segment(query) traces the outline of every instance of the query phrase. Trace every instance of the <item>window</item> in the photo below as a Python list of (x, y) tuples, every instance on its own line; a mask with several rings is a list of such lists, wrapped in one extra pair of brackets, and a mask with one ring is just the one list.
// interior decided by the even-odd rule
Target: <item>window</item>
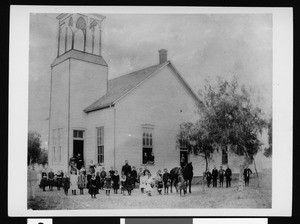
[(98, 127), (96, 128), (97, 132), (97, 137), (96, 135), (97, 141), (97, 162), (100, 163), (104, 163), (104, 127), (102, 126), (103, 127)]
[(228, 154), (226, 148), (223, 148), (222, 151), (222, 164), (227, 164), (228, 162)]
[(182, 166), (182, 163), (187, 163), (188, 161), (188, 157), (187, 142), (184, 140), (180, 139), (179, 141), (180, 153), (180, 162)]
[(73, 130), (73, 138), (76, 138), (83, 139), (83, 131), (81, 130)]
[(153, 143), (153, 128), (143, 128), (143, 134), (142, 139), (143, 147), (142, 152), (143, 157), (142, 160), (143, 164), (154, 164), (154, 160)]
[(60, 164), (62, 159), (61, 160), (62, 146), (62, 128), (57, 128), (59, 129), (53, 129), (52, 132), (53, 151), (53, 155), (52, 160), (54, 164)]

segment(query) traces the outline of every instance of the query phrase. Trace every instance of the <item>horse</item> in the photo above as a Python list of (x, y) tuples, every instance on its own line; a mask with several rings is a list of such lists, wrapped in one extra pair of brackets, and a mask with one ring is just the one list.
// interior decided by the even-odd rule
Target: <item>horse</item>
[(174, 187), (176, 188), (176, 192), (178, 192), (178, 188), (177, 188), (179, 172), (181, 169), (183, 176), (183, 177), (186, 183), (189, 187), (189, 193), (191, 193), (191, 185), (193, 177), (193, 169), (192, 162), (189, 162), (184, 168), (178, 167), (173, 168), (170, 172), (171, 186), (171, 194), (172, 192), (172, 186), (174, 182)]

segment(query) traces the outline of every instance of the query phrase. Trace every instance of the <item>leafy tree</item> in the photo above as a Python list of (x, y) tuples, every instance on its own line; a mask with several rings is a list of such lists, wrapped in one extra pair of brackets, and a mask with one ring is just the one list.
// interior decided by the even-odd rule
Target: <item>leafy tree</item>
[(43, 164), (47, 163), (48, 158), (47, 151), (41, 148), (41, 135), (37, 132), (33, 131), (29, 131), (28, 136), (28, 157), (27, 161), (28, 165), (36, 163)]
[(267, 125), (268, 129), (268, 139), (269, 147), (265, 148), (264, 155), (267, 157), (271, 157), (272, 155), (272, 119), (270, 119)]
[(203, 91), (198, 91), (202, 101), (198, 108), (198, 112), (200, 116), (199, 120), (194, 124), (183, 124), (180, 128), (179, 134), (177, 137), (186, 140), (189, 144), (190, 151), (193, 149), (199, 152), (207, 158), (210, 158), (211, 153), (220, 148), (224, 148), (232, 152), (245, 158), (244, 162), (241, 168), (244, 169), (247, 164), (254, 162), (255, 169), (258, 176), (254, 158), (262, 144), (258, 138), (258, 134), (261, 133), (266, 124), (263, 118), (263, 111), (252, 103), (253, 90), (247, 88), (243, 85), (240, 86), (235, 78), (230, 81), (230, 82), (219, 79), (217, 85), (206, 84)]

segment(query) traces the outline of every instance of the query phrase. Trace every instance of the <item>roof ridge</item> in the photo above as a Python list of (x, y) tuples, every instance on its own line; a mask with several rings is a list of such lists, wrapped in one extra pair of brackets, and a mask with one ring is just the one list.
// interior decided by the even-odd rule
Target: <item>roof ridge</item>
[(123, 75), (121, 75), (117, 77), (107, 80), (109, 81), (113, 80), (126, 76), (133, 75), (133, 74), (138, 72), (144, 70), (148, 69), (152, 67), (156, 67), (156, 66), (158, 67), (163, 65), (169, 62), (166, 62), (164, 63), (153, 65), (139, 69), (130, 71), (130, 72)]

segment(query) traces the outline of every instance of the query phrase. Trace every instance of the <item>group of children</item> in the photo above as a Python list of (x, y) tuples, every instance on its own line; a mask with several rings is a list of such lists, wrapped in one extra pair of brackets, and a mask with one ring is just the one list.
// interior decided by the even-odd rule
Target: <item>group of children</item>
[(50, 191), (53, 191), (53, 187), (56, 187), (58, 191), (62, 187), (67, 196), (70, 189), (73, 195), (76, 195), (76, 191), (79, 189), (80, 194), (84, 194), (84, 189), (87, 189), (92, 198), (96, 198), (96, 195), (99, 194), (99, 190), (105, 190), (106, 195), (109, 196), (112, 188), (115, 194), (118, 194), (119, 189), (121, 190), (121, 194), (125, 195), (126, 191), (130, 197), (134, 188), (139, 188), (142, 193), (147, 193), (150, 197), (156, 185), (159, 194), (162, 194), (162, 189), (165, 188), (165, 194), (167, 194), (170, 183), (170, 178), (166, 168), (163, 175), (159, 169), (156, 176), (153, 177), (147, 167), (141, 168), (138, 173), (133, 166), (132, 171), (125, 174), (123, 172), (119, 175), (118, 171), (111, 168), (107, 173), (103, 166), (101, 171), (94, 169), (89, 169), (87, 172), (83, 166), (80, 170), (72, 168), (69, 175), (61, 170), (59, 170), (55, 175), (51, 168), (49, 172), (43, 171), (39, 173), (40, 184), (39, 185), (45, 192), (48, 186)]

